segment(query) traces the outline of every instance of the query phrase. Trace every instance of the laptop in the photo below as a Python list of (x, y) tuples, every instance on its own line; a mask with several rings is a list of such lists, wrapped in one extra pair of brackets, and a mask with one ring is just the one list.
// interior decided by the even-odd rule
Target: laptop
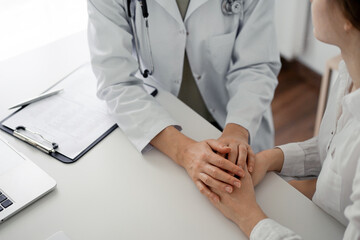
[(4, 139), (0, 137), (0, 223), (7, 219), (22, 209), (46, 194), (55, 188), (56, 184), (55, 180), (53, 179), (31, 161), (18, 152), (7, 143)]

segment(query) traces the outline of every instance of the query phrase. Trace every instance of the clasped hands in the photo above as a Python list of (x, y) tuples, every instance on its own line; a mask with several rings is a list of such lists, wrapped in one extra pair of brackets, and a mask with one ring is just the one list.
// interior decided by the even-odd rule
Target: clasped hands
[[(217, 209), (221, 211), (224, 215), (238, 225), (241, 230), (249, 237), (256, 224), (267, 217), (256, 201), (254, 186), (261, 182), (267, 172), (272, 171), (280, 172), (282, 168), (284, 160), (284, 155), (281, 149), (277, 148), (270, 149), (254, 154), (247, 141), (248, 138), (247, 131), (238, 127), (238, 125), (232, 126), (227, 125), (221, 137), (216, 140), (209, 140), (190, 143), (180, 155), (181, 161), (184, 167), (202, 194), (206, 196)], [(301, 181), (294, 181), (290, 184), (311, 199), (316, 189), (316, 179)]]
[[(275, 159), (283, 159), (283, 156), (279, 158), (278, 154), (282, 155), (281, 149), (273, 149), (262, 152), (256, 155), (256, 167), (255, 164), (255, 156), (251, 148), (248, 143), (248, 134), (247, 130), (236, 124), (227, 124), (220, 138), (216, 140), (207, 140), (198, 142), (184, 135), (175, 128), (171, 126), (166, 128), (155, 137), (151, 142), (151, 144), (167, 155), (177, 163), (185, 168), (191, 178), (202, 194), (209, 198), (212, 203), (227, 217), (237, 223), (242, 230), (246, 233), (261, 219), (265, 217), (259, 206), (256, 203), (254, 187), (265, 175), (267, 171), (277, 170), (282, 167), (282, 162)], [(273, 159), (277, 161), (273, 161), (267, 161)]]
[(255, 156), (251, 148), (248, 143), (248, 134), (247, 130), (236, 124), (228, 124), (225, 128), (221, 137), (216, 140), (207, 140), (199, 142), (194, 141), (190, 142), (182, 147), (177, 156), (178, 161), (187, 171), (189, 175), (202, 194), (203, 194), (212, 200), (219, 203), (220, 199), (219, 194), (215, 193), (214, 189), (221, 192), (233, 193), (234, 188), (241, 189), (241, 178), (245, 176), (245, 164), (250, 172), (253, 172), (255, 161)]
[(240, 125), (227, 125), (221, 137), (216, 140), (208, 140), (189, 144), (182, 153), (180, 157), (184, 167), (202, 194), (209, 198), (212, 204), (217, 208), (228, 218), (237, 224), (244, 233), (249, 236), (253, 228), (258, 222), (266, 217), (256, 201), (254, 188), (263, 178), (268, 171), (281, 169), (282, 163), (276, 160), (274, 162), (269, 159), (283, 159), (282, 152), (280, 149), (273, 149), (261, 152), (256, 157), (256, 168), (255, 165), (255, 155), (248, 143), (248, 136), (247, 131), (238, 127)]

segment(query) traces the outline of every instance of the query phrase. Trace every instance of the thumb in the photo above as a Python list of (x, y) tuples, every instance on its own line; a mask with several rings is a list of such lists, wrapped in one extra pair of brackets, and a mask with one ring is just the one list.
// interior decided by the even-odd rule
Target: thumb
[(218, 141), (218, 140), (211, 139), (206, 141), (212, 150), (213, 150), (219, 153), (224, 154), (229, 153), (231, 150), (231, 148)]

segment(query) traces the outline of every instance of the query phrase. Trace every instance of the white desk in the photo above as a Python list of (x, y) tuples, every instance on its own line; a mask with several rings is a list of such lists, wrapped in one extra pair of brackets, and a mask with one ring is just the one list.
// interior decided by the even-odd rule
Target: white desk
[[(108, 239), (158, 239), (205, 239), (209, 240), (228, 239), (246, 239), (241, 231), (212, 206), (205, 197), (201, 195), (184, 170), (157, 150), (153, 150), (144, 155), (138, 153), (121, 131), (117, 129), (77, 162), (69, 165), (61, 163), (26, 144), (2, 132), (0, 134), (54, 178), (58, 184), (56, 190), (35, 203), (0, 225), (0, 240), (40, 240), (45, 239), (61, 229), (74, 240)], [(89, 59), (85, 33), (80, 33), (39, 49), (0, 63), (0, 117), (4, 118), (8, 114), (7, 107), (16, 102), (39, 93), (54, 83), (65, 74)], [(345, 228), (274, 174), (268, 174), (263, 183), (258, 186), (256, 192), (258, 201), (268, 215), (296, 231), (306, 239), (341, 239)], [(156, 98), (183, 125), (184, 133), (197, 140), (218, 137), (221, 133), (174, 97), (161, 91)]]

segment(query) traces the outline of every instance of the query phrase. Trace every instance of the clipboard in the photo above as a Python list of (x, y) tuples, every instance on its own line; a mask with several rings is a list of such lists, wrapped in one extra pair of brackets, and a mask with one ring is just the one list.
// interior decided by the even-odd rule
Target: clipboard
[[(42, 100), (20, 108), (0, 122), (0, 129), (16, 138), (21, 140), (56, 159), (64, 163), (73, 163), (77, 161), (108, 135), (118, 127), (107, 113), (106, 103), (100, 100), (96, 96), (96, 79), (93, 74), (89, 63), (81, 65), (46, 91), (58, 87), (64, 88), (65, 94), (58, 96), (52, 96), (47, 99)], [(64, 120), (66, 125), (77, 124), (71, 127), (77, 128), (73, 132), (65, 131), (61, 131), (66, 127), (59, 125), (59, 121), (63, 124)], [(145, 90), (154, 97), (157, 92), (157, 88), (147, 85)], [(63, 115), (68, 113), (69, 109), (73, 109), (73, 113), (68, 124)], [(85, 91), (79, 96), (77, 87), (82, 86), (87, 83)], [(95, 120), (90, 121), (83, 121), (88, 115), (95, 116)], [(87, 107), (80, 105), (84, 102), (89, 103)], [(93, 85), (94, 89), (88, 88)], [(52, 119), (57, 117), (61, 120)], [(99, 125), (96, 121), (102, 122)], [(63, 105), (63, 109), (58, 107)], [(41, 125), (40, 128), (37, 124)], [(59, 138), (57, 143), (57, 137)]]
[[(37, 133), (31, 131), (22, 126), (18, 126), (17, 129), (12, 129), (2, 124), (6, 120), (11, 117), (19, 111), (23, 110), (23, 107), (0, 122), (0, 129), (9, 134), (21, 140), (34, 147), (56, 159), (64, 163), (73, 163), (80, 159), (84, 155), (103, 139), (118, 127), (116, 123), (109, 129), (105, 132), (97, 139), (81, 152), (75, 158), (71, 158), (63, 154), (56, 151), (58, 144), (47, 140)], [(47, 142), (51, 143), (51, 147), (47, 146), (31, 137), (27, 134), (22, 133), (22, 131), (26, 131), (34, 135), (38, 135), (42, 138)]]

